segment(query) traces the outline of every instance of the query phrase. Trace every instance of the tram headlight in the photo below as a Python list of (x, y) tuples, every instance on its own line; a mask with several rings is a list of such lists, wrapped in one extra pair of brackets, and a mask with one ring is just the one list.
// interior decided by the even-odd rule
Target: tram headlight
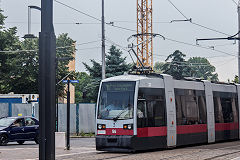
[(106, 125), (104, 124), (97, 124), (97, 129), (101, 130), (105, 129), (104, 130), (106, 129)]
[(123, 129), (130, 130), (134, 129), (133, 128), (133, 124), (124, 124), (123, 127)]

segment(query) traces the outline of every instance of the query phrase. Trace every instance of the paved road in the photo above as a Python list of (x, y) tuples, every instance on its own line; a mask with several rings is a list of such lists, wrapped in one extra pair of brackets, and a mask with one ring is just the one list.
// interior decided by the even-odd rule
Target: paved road
[[(81, 138), (77, 139), (71, 139), (71, 150), (67, 151), (63, 149), (56, 149), (56, 159), (59, 160), (140, 160), (156, 160), (193, 160), (197, 159), (202, 160), (240, 160), (240, 141), (229, 142), (212, 144), (208, 145), (204, 145), (188, 147), (184, 147), (172, 149), (143, 152), (133, 154), (125, 153), (116, 153), (100, 152), (95, 150), (95, 142), (94, 138)], [(32, 142), (28, 142), (23, 145), (19, 145), (15, 143), (11, 143), (6, 146), (0, 146), (0, 160), (25, 159), (30, 159), (28, 160), (38, 159), (38, 146)]]

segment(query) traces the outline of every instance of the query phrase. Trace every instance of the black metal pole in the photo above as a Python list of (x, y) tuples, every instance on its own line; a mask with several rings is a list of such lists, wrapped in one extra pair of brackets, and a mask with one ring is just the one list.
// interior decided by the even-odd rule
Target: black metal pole
[(105, 54), (105, 25), (104, 10), (104, 0), (102, 0), (102, 79), (105, 79), (106, 77), (106, 69)]
[(59, 89), (58, 84), (58, 57), (56, 60), (56, 132), (58, 132), (58, 87)]
[(55, 160), (55, 128), (56, 124), (55, 120), (56, 116), (56, 101), (55, 97), (56, 76), (55, 72), (56, 50), (56, 39), (53, 26), (53, 0), (41, 0), (41, 31), (39, 35), (39, 96), (40, 94), (39, 105), (40, 133), (39, 156), (40, 160)]
[(69, 150), (70, 148), (70, 80), (68, 80), (67, 83), (68, 90), (67, 91), (67, 145), (66, 149)]

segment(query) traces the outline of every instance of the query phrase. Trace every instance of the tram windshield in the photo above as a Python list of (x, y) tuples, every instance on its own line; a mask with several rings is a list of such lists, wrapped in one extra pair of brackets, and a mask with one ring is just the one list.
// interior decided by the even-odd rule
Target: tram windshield
[(123, 81), (118, 81), (116, 82), (106, 82), (102, 83), (101, 91), (99, 99), (98, 114), (98, 119), (118, 120), (127, 119), (132, 119), (133, 117), (133, 113), (135, 86), (135, 82)]

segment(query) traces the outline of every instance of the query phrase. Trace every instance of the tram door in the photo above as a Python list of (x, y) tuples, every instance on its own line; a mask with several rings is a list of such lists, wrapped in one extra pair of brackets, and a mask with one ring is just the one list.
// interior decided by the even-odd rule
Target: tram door
[(167, 120), (167, 145), (168, 147), (172, 147), (176, 146), (176, 112), (175, 101), (174, 90), (173, 86), (174, 86), (172, 77), (168, 75), (164, 75), (164, 82), (165, 88), (166, 102)]

